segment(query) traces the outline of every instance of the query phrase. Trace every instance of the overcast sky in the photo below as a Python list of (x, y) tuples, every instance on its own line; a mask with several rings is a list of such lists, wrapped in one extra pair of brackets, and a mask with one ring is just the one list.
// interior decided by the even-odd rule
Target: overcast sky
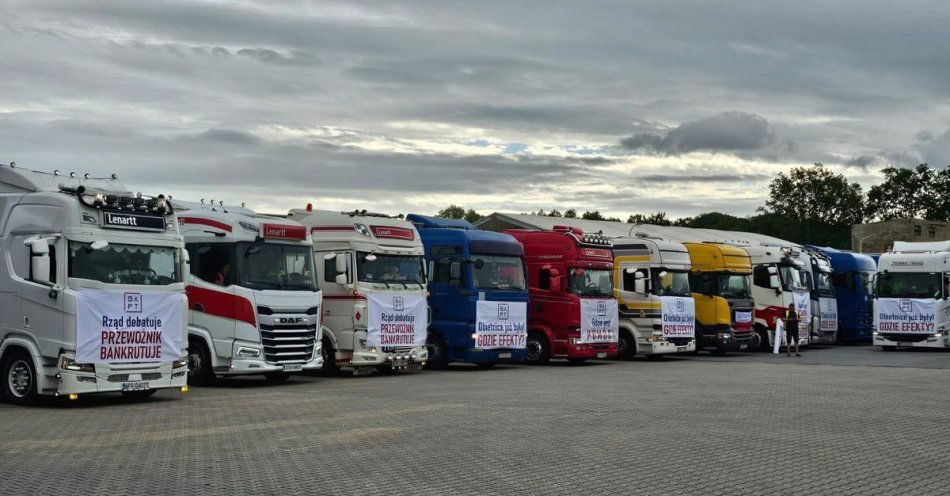
[(0, 161), (36, 169), (119, 174), (132, 190), (194, 200), (212, 198), (276, 213), (311, 202), (319, 208), (432, 213), (452, 202), (487, 212), (559, 208), (596, 209), (615, 215), (662, 210), (676, 217), (714, 210), (745, 215), (763, 203), (769, 179), (780, 171), (819, 160), (865, 186), (877, 183), (883, 165), (911, 166), (922, 160), (939, 167), (950, 163), (950, 1), (862, 1), (758, 0), (745, 2), (592, 0), (315, 2), (227, 1), (0, 1)]

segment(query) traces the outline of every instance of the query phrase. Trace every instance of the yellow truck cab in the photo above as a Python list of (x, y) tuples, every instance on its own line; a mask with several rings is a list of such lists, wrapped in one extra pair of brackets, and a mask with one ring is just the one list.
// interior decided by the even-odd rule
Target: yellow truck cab
[(707, 349), (714, 353), (724, 353), (730, 351), (744, 351), (751, 348), (753, 343), (753, 320), (754, 304), (751, 293), (751, 283), (752, 267), (749, 254), (741, 248), (727, 244), (686, 242), (685, 246), (688, 252), (691, 266), (690, 285), (695, 304), (697, 350)]

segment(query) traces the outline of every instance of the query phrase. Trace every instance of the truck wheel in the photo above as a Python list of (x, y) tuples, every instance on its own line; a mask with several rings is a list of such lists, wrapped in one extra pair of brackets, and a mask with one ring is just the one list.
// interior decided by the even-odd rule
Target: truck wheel
[(286, 380), (290, 377), (290, 373), (280, 372), (273, 372), (265, 374), (265, 378), (268, 383), (275, 384), (286, 382)]
[(448, 368), (448, 351), (444, 339), (439, 335), (435, 333), (430, 333), (428, 336), (426, 345), (429, 357), (426, 364), (426, 368), (436, 370)]
[(623, 330), (620, 334), (617, 358), (625, 360), (632, 360), (636, 353), (636, 346), (632, 336), (629, 331)]
[(211, 367), (211, 362), (210, 353), (204, 341), (199, 339), (190, 339), (189, 344), (188, 367), (188, 383), (194, 385), (202, 386), (212, 384), (214, 380), (214, 374)]
[(10, 353), (3, 363), (2, 370), (2, 396), (14, 404), (21, 405), (29, 405), (35, 403), (37, 399), (37, 373), (31, 357), (24, 351), (17, 350)]
[(525, 362), (529, 364), (545, 364), (549, 362), (550, 358), (550, 348), (546, 338), (541, 333), (535, 332), (529, 335), (526, 345), (527, 352)]
[(759, 350), (768, 353), (772, 351), (772, 348), (769, 343), (768, 330), (763, 328), (759, 328), (755, 331), (758, 339)]
[(128, 398), (137, 399), (141, 399), (149, 397), (155, 394), (158, 391), (155, 389), (146, 389), (148, 390), (134, 391), (122, 391), (121, 394)]
[(340, 374), (340, 368), (336, 363), (335, 350), (331, 342), (327, 337), (322, 339), (321, 353), (323, 360), (323, 365), (321, 369), (320, 374), (324, 376), (335, 376)]
[(479, 362), (481, 363), (477, 363), (477, 367), (481, 369), (489, 369), (493, 368), (496, 364), (498, 362)]

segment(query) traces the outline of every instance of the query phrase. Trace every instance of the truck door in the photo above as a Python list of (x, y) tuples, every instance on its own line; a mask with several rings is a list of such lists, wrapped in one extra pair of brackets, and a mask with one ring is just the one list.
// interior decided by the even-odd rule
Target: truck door
[[(31, 233), (15, 235), (9, 238), (9, 253), (14, 270), (14, 275), (19, 287), (19, 311), (14, 314), (18, 329), (32, 336), (43, 356), (56, 357), (61, 348), (75, 350), (75, 326), (69, 331), (72, 337), (67, 344), (67, 333), (65, 327), (65, 298), (61, 290), (65, 283), (66, 241), (56, 233)], [(59, 287), (55, 297), (51, 297), (51, 286), (33, 281), (31, 274), (31, 263), (30, 248), (24, 245), (24, 240), (37, 235), (46, 237), (59, 236), (50, 242), (50, 282)]]
[(192, 280), (187, 287), (189, 311), (189, 322), (192, 326), (205, 331), (211, 334), (215, 356), (226, 357), (231, 355), (233, 342), (235, 337), (237, 318), (245, 317), (246, 309), (240, 312), (236, 304), (237, 297), (234, 293), (234, 283), (236, 279), (235, 266), (233, 258), (233, 245), (229, 243), (189, 243), (187, 246), (191, 262)]

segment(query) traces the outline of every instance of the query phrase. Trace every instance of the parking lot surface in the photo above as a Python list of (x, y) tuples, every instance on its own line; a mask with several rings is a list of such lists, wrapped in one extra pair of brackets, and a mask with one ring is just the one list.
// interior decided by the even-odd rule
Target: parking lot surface
[(950, 352), (882, 352), (872, 347), (830, 347), (804, 351), (802, 358), (756, 354), (715, 357), (705, 355), (625, 362), (595, 362), (580, 366), (500, 366), (489, 371), (466, 367), (396, 376), (322, 378), (297, 376), (284, 385), (270, 386), (256, 378), (226, 380), (216, 387), (194, 388), (188, 394), (163, 390), (151, 399), (131, 401), (119, 396), (100, 396), (23, 408), (0, 403), (0, 494), (565, 494), (947, 494), (950, 483), (946, 462), (950, 453)]

